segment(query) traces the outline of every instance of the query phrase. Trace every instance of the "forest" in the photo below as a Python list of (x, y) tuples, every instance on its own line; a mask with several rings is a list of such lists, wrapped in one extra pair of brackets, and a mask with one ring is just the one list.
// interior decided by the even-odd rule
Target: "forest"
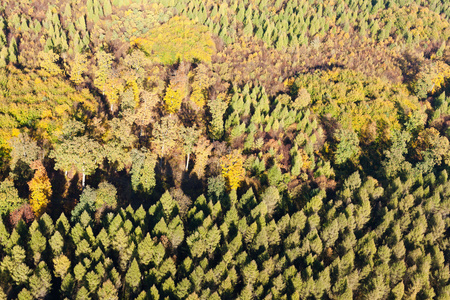
[(287, 299), (450, 299), (450, 42), (450, 1), (440, 0), (72, 0), (0, 0), (0, 299), (63, 299)]

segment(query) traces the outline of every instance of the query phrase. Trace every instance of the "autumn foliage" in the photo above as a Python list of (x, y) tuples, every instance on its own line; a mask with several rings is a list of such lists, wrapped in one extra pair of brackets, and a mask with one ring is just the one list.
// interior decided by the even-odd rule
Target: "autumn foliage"
[(31, 166), (35, 171), (34, 175), (32, 179), (28, 184), (31, 192), (29, 199), (30, 204), (36, 216), (38, 217), (44, 213), (50, 201), (50, 197), (52, 196), (52, 189), (51, 184), (44, 166), (43, 166), (41, 161), (34, 161)]
[(222, 174), (226, 180), (228, 187), (232, 190), (236, 190), (240, 185), (240, 184), (244, 178), (245, 174), (245, 170), (243, 167), (243, 157), (237, 151), (233, 151), (233, 152), (221, 158), (221, 162)]

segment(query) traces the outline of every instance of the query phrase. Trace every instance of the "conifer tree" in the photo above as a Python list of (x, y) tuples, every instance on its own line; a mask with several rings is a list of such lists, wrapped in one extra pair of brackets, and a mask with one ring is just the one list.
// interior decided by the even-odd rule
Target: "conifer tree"
[(136, 259), (133, 259), (133, 260), (125, 276), (125, 280), (128, 285), (132, 290), (134, 292), (136, 292), (141, 282), (141, 273)]
[(228, 105), (225, 101), (222, 96), (216, 98), (208, 102), (208, 106), (210, 110), (212, 117), (211, 122), (209, 126), (209, 131), (210, 137), (214, 140), (218, 140), (222, 138), (224, 129), (223, 116), (228, 106)]

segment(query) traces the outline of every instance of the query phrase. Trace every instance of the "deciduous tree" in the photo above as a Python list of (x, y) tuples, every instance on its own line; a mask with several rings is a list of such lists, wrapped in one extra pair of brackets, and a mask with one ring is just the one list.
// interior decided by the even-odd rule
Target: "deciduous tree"
[(36, 170), (33, 178), (28, 184), (31, 192), (29, 200), (35, 214), (38, 217), (43, 214), (47, 207), (49, 203), (52, 192), (51, 184), (46, 171), (44, 167), (40, 161), (36, 161), (32, 164), (32, 168)]

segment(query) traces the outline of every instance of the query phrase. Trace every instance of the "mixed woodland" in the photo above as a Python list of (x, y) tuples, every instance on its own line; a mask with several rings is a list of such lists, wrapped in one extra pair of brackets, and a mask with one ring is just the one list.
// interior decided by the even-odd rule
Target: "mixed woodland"
[(439, 0), (85, 0), (1, 0), (0, 5), (0, 299), (419, 299), (450, 299), (450, 47), (450, 1)]

